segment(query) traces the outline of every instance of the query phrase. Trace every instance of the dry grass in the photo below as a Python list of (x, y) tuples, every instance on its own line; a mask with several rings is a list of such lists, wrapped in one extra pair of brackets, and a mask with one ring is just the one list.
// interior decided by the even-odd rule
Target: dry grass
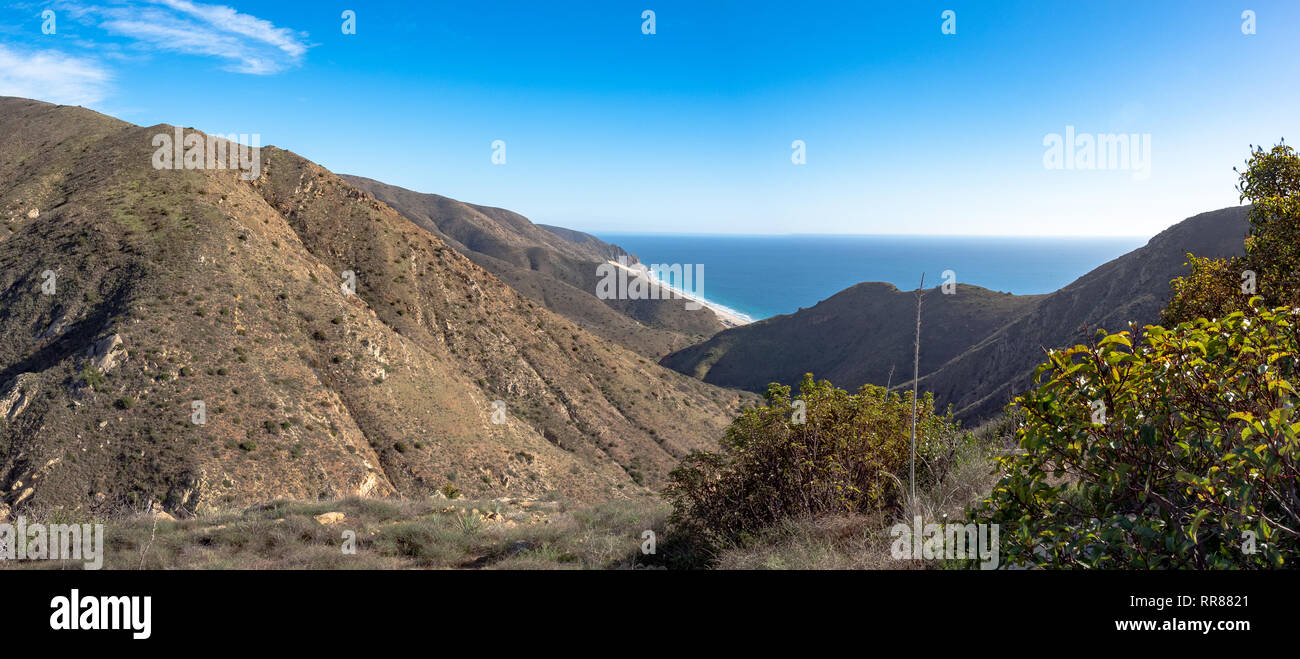
[(891, 569), (913, 567), (917, 565), (900, 565), (890, 557), (888, 527), (883, 516), (846, 515), (784, 521), (769, 529), (759, 537), (720, 551), (715, 568), (720, 569), (795, 569), (818, 570), (853, 569)]
[[(891, 526), (900, 523), (911, 525), (914, 515), (920, 515), (924, 522), (945, 522), (962, 520), (967, 506), (989, 492), (996, 481), (994, 457), (1005, 449), (1005, 437), (995, 430), (983, 432), (978, 442), (963, 446), (943, 477), (930, 487), (918, 490), (916, 503), (893, 515), (834, 515), (784, 521), (775, 525), (756, 537), (748, 538), (719, 550), (713, 566), (718, 569), (792, 569), (821, 570), (936, 569), (955, 566), (942, 562), (927, 562), (893, 559), (890, 548), (895, 539), (890, 534)], [(907, 491), (904, 480), (895, 479), (895, 485)]]
[[(350, 498), (336, 501), (306, 502), (279, 501), (246, 509), (211, 512), (192, 519), (156, 522), (152, 517), (139, 515), (107, 520), (59, 520), (85, 522), (105, 522), (105, 569), (447, 569), (630, 569), (646, 566), (657, 557), (641, 555), (642, 532), (651, 529), (662, 539), (669, 508), (654, 500), (611, 502), (574, 509), (562, 502), (432, 499), (415, 501)], [(2, 567), (80, 569), (81, 561), (9, 562)], [(344, 512), (344, 521), (326, 526), (313, 517), (326, 512)], [(344, 553), (345, 532), (355, 533), (355, 553)]]
[[(59, 511), (24, 511), (29, 521), (76, 523), (105, 522), (105, 569), (588, 569), (686, 568), (745, 569), (931, 569), (952, 566), (939, 562), (898, 561), (891, 557), (891, 526), (910, 522), (915, 511), (927, 522), (957, 521), (963, 517), (966, 506), (987, 493), (996, 480), (993, 458), (1007, 449), (1005, 434), (994, 430), (958, 448), (939, 482), (920, 490), (914, 509), (870, 515), (837, 515), (785, 520), (755, 535), (709, 551), (673, 535), (668, 527), (669, 505), (652, 498), (577, 506), (560, 501), (427, 499), (420, 501), (352, 498), (320, 502), (279, 501), (247, 508), (208, 512), (192, 519), (156, 522), (152, 517), (125, 510), (112, 519), (84, 519)], [(0, 562), (0, 567), (81, 569), (80, 561)], [(654, 530), (658, 544), (656, 555), (642, 555), (643, 531)], [(313, 516), (329, 512), (344, 513), (343, 523), (323, 525)], [(344, 531), (355, 533), (355, 553), (343, 553)]]

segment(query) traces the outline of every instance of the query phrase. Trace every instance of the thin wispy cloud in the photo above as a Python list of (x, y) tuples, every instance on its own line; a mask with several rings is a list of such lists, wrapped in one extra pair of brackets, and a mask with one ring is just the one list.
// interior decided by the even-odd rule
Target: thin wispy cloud
[(25, 52), (0, 44), (0, 95), (32, 98), (60, 104), (73, 105), (88, 105), (100, 102), (108, 93), (112, 77), (110, 72), (93, 59), (76, 57), (52, 50)]
[(186, 0), (153, 0), (106, 7), (79, 5), (69, 7), (78, 18), (88, 19), (108, 33), (131, 40), (135, 48), (218, 58), (225, 61), (223, 68), (233, 72), (261, 75), (276, 73), (299, 65), (308, 48), (305, 33), (274, 25), (270, 21), (240, 12), (228, 6), (197, 3)]
[(199, 18), (216, 28), (247, 37), (271, 45), (293, 58), (299, 58), (305, 53), (307, 48), (296, 33), (286, 28), (278, 28), (268, 21), (244, 14), (226, 6), (197, 4), (186, 0), (157, 0), (163, 4), (174, 9)]

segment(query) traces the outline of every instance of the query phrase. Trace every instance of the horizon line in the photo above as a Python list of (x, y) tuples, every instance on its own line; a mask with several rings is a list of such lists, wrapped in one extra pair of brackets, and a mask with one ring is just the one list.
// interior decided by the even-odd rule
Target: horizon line
[(1080, 239), (1141, 239), (1148, 240), (1153, 237), (1143, 234), (989, 234), (943, 233), (918, 234), (906, 233), (859, 233), (855, 232), (835, 233), (800, 232), (778, 233), (733, 233), (711, 232), (636, 231), (575, 229), (555, 224), (540, 223), (586, 233), (599, 237), (599, 234), (610, 235), (663, 236), (667, 237), (682, 236), (709, 237), (847, 237), (928, 238), (1057, 238)]

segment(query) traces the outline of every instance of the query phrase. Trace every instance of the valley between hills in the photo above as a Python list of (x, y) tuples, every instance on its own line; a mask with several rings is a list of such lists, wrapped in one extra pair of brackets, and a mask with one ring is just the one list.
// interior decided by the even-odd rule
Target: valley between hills
[[(807, 372), (851, 391), (865, 384), (909, 389), (916, 293), (867, 281), (804, 310), (736, 327), (675, 300), (602, 300), (595, 295), (598, 265), (632, 255), (589, 234), (531, 222), (517, 213), (331, 172), (300, 155), (271, 146), (261, 148), (261, 176), (251, 181), (230, 169), (154, 169), (152, 137), (174, 126), (136, 126), (86, 109), (0, 97), (0, 205), (6, 225), (0, 240), (0, 448), (0, 513), (105, 518), (145, 514), (172, 522), (173, 558), (142, 559), (140, 567), (240, 566), (244, 553), (201, 564), (180, 560), (185, 545), (224, 534), (310, 537), (323, 548), (264, 564), (271, 567), (336, 566), (318, 516), (340, 509), (372, 526), (374, 567), (634, 566), (640, 528), (663, 527), (668, 515), (658, 494), (682, 458), (715, 449), (735, 417), (759, 404), (770, 383), (797, 384)], [(967, 427), (997, 434), (1002, 408), (1027, 386), (1046, 349), (1078, 344), (1099, 328), (1116, 331), (1156, 322), (1189, 253), (1217, 258), (1241, 255), (1248, 206), (1197, 214), (1050, 295), (1017, 296), (960, 283), (954, 294), (924, 292), (918, 385)], [(456, 544), (452, 555), (407, 555), (393, 533), (437, 534), (495, 522), (512, 529), (486, 545)], [(573, 543), (585, 531), (608, 546), (599, 553)], [(731, 567), (753, 567), (753, 557), (733, 556)], [(818, 527), (813, 535), (838, 538), (836, 529)], [(133, 567), (130, 551), (115, 566)]]

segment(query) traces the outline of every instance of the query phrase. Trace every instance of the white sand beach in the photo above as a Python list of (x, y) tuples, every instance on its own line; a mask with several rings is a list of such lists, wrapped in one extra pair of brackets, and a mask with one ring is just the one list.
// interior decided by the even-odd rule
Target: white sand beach
[(749, 324), (753, 322), (752, 318), (702, 297), (687, 292), (658, 280), (647, 266), (639, 263), (630, 265), (625, 265), (612, 260), (607, 262), (611, 265), (628, 272), (629, 276), (645, 276), (651, 281), (652, 285), (669, 292), (668, 295), (660, 291), (658, 299), (668, 299), (669, 293), (673, 299), (681, 298), (684, 305), (688, 301), (693, 301), (713, 312), (725, 327), (736, 327)]

